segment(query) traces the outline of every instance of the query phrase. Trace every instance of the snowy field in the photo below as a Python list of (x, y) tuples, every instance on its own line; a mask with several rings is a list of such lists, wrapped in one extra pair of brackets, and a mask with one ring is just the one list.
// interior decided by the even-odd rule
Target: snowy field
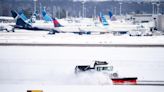
[(93, 60), (105, 60), (112, 64), (118, 72), (120, 76), (125, 77), (138, 77), (138, 80), (147, 80), (164, 81), (164, 48), (159, 48), (153, 47), (155, 48), (145, 47), (139, 48), (133, 47), (129, 48), (123, 47), (68, 47), (54, 47), (52, 46), (48, 47), (40, 46), (42, 47), (36, 46), (0, 46), (0, 90), (3, 90), (3, 92), (25, 92), (29, 89), (41, 89), (45, 92), (64, 92), (68, 91), (72, 92), (82, 92), (86, 91), (104, 92), (110, 91), (119, 92), (146, 92), (144, 91), (151, 92), (164, 92), (164, 86), (144, 86), (116, 85), (112, 85), (112, 82), (106, 77), (100, 74), (82, 74), (78, 76), (74, 74), (74, 69), (76, 65), (84, 65), (91, 64)]
[[(93, 60), (105, 60), (112, 64), (121, 77), (138, 77), (138, 80), (159, 81), (164, 81), (164, 47), (163, 49), (164, 41), (164, 36), (137, 37), (123, 36), (114, 36), (110, 34), (100, 35), (85, 35), (65, 34), (47, 35), (49, 32), (18, 30), (14, 33), (0, 32), (0, 86), (0, 90), (4, 92), (25, 92), (30, 89), (40, 89), (46, 92), (85, 92), (83, 91), (92, 92), (107, 92), (111, 91), (118, 92), (155, 92), (163, 92), (164, 86), (160, 86), (146, 85), (147, 86), (139, 85), (113, 85), (110, 79), (103, 75), (98, 73), (94, 73), (90, 74), (89, 73), (85, 73), (78, 75), (78, 76), (74, 74), (74, 69), (76, 65), (87, 65), (91, 64)], [(2, 46), (2, 44), (11, 44), (9, 43), (28, 44), (77, 44), (132, 44), (163, 45), (160, 47), (118, 47), (105, 47), (101, 46), (97, 47), (85, 46), (87, 47), (73, 46), (68, 47), (64, 46), (15, 46)]]

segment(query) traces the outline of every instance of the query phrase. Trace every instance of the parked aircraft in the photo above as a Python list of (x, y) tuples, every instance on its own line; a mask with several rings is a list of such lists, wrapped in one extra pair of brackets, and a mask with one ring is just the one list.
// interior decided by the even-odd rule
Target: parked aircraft
[[(100, 13), (99, 17), (100, 19), (101, 24), (102, 22), (102, 27), (109, 31), (110, 33), (117, 34), (125, 34), (131, 31), (145, 30), (144, 29), (144, 27), (140, 25), (130, 24), (131, 23), (122, 22), (118, 20), (114, 21), (110, 20), (107, 21), (105, 17), (102, 13)], [(112, 14), (108, 14), (110, 15), (110, 17), (111, 19), (113, 15)]]
[[(32, 30), (36, 30), (51, 31), (48, 33), (52, 34), (59, 33), (73, 33), (81, 35), (84, 34), (101, 33), (99, 34), (106, 33), (108, 32), (104, 31), (104, 29), (94, 26), (70, 26), (72, 25), (68, 26), (64, 26), (60, 24), (56, 18), (52, 18), (53, 21), (46, 22), (43, 20), (39, 20), (35, 21), (35, 23), (30, 22), (25, 20), (24, 17), (20, 16), (17, 12), (12, 10), (11, 12), (13, 17), (15, 18), (16, 22), (15, 28), (18, 28)], [(49, 18), (52, 19), (46, 14), (45, 10), (42, 14), (43, 14), (43, 17), (48, 17), (46, 18), (45, 19)]]
[(26, 18), (21, 16), (23, 15), (18, 14), (16, 11), (12, 10), (11, 13), (12, 13), (12, 17), (16, 20), (16, 24), (13, 26), (16, 28), (22, 29), (33, 30), (37, 30), (42, 31), (40, 30), (48, 31), (52, 28), (51, 27), (48, 23), (44, 23), (43, 19), (42, 21), (35, 21), (35, 22), (34, 24), (31, 20), (30, 22), (30, 19), (24, 19)]

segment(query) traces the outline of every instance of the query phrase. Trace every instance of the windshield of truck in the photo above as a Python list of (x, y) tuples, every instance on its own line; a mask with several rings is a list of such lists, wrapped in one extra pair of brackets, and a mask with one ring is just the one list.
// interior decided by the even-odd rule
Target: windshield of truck
[(97, 67), (97, 71), (113, 71), (113, 66), (108, 66), (106, 67)]

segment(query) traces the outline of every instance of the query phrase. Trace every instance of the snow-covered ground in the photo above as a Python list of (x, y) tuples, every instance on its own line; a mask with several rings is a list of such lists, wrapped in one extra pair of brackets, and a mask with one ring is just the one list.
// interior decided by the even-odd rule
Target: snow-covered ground
[[(80, 92), (86, 90), (85, 88), (89, 88), (90, 92), (92, 89), (97, 89), (96, 92), (102, 90), (106, 91), (111, 89), (115, 91), (120, 92), (127, 89), (129, 91), (139, 92), (144, 92), (145, 90), (149, 90), (149, 92), (153, 92), (157, 90), (161, 92), (164, 90), (164, 86), (120, 86), (112, 85), (112, 82), (106, 77), (100, 74), (88, 74), (90, 73), (84, 74), (78, 75), (78, 76), (74, 74), (74, 70), (75, 66), (80, 64), (84, 65), (91, 64), (93, 60), (106, 60), (114, 66), (114, 67), (122, 77), (130, 77), (128, 76), (138, 77), (138, 80), (164, 80), (164, 56), (163, 58), (164, 52), (164, 48), (126, 48), (120, 47), (122, 48), (116, 47), (117, 48), (111, 47), (81, 47), (43, 47), (33, 46), (35, 47), (29, 46), (1, 46), (0, 49), (0, 85), (0, 89), (4, 90), (4, 92), (9, 92), (12, 90), (16, 90), (13, 92), (20, 92), (24, 91), (28, 89), (42, 89), (47, 91), (45, 92), (52, 92), (52, 90), (66, 91), (68, 89), (75, 87), (80, 89)], [(65, 88), (66, 89), (62, 89), (62, 87)]]
[(127, 35), (119, 36), (113, 36), (112, 34), (94, 35), (81, 35), (70, 33), (62, 33), (54, 35), (48, 35), (48, 31), (34, 31), (20, 30), (16, 29), (14, 33), (0, 32), (0, 43), (6, 43), (4, 44), (11, 43), (23, 43), (40, 44), (140, 44), (157, 45), (164, 45), (164, 36), (143, 36), (139, 37), (135, 36), (136, 37), (131, 37)]
[[(107, 78), (107, 77), (97, 73), (89, 74), (89, 73), (77, 75), (74, 74), (74, 69), (76, 65), (86, 65), (91, 64), (93, 60), (105, 60), (112, 64), (118, 72), (120, 76), (125, 77), (138, 77), (138, 80), (147, 80), (164, 81), (164, 56), (164, 47), (130, 47), (132, 48), (124, 47), (92, 47), (74, 46), (70, 47), (50, 46), (0, 46), (0, 90), (4, 92), (25, 92), (30, 89), (40, 89), (46, 92), (57, 92), (55, 91), (64, 92), (68, 91), (79, 92), (89, 91), (102, 92), (113, 91), (118, 92), (122, 92), (126, 91), (131, 92), (163, 92), (164, 86), (137, 86), (123, 85), (125, 86), (117, 85), (112, 85), (111, 80)], [(113, 36), (108, 34), (104, 35), (83, 35), (81, 36), (73, 34), (67, 34), (47, 35), (48, 32), (42, 32), (24, 31), (18, 30), (14, 33), (0, 32), (0, 43), (62, 43), (77, 43), (84, 44), (88, 43), (99, 44), (142, 44), (164, 44), (164, 36), (140, 37), (118, 36)]]
[(164, 57), (163, 58), (164, 52), (164, 48), (117, 48), (89, 47), (36, 47), (19, 47), (11, 46), (3, 47), (4, 46), (0, 47), (0, 67), (1, 76), (0, 77), (1, 83), (4, 82), (14, 83), (17, 82), (23, 83), (37, 81), (35, 82), (42, 81), (44, 85), (44, 83), (50, 82), (54, 84), (82, 84), (77, 82), (83, 82), (85, 83), (83, 84), (87, 84), (89, 81), (84, 82), (84, 81), (76, 81), (77, 76), (74, 75), (74, 69), (76, 65), (80, 65), (80, 64), (84, 65), (91, 64), (93, 60), (106, 60), (113, 64), (114, 66), (118, 71), (121, 76), (135, 76), (139, 78), (141, 80), (164, 80), (164, 73), (163, 75), (164, 67), (164, 61), (163, 63)]

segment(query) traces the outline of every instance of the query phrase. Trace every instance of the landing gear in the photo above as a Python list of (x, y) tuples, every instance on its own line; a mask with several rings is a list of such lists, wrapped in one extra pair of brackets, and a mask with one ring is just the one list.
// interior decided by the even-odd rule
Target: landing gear
[(56, 30), (50, 30), (48, 34), (55, 34), (60, 32)]

